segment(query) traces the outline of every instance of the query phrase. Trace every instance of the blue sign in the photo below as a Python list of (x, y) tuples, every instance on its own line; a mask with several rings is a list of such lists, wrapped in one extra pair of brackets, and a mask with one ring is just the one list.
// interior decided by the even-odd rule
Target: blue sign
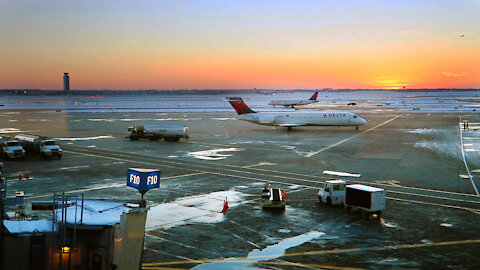
[(136, 189), (141, 193), (145, 193), (149, 190), (155, 188), (159, 188), (160, 184), (160, 170), (149, 169), (129, 168), (127, 174), (127, 185)]

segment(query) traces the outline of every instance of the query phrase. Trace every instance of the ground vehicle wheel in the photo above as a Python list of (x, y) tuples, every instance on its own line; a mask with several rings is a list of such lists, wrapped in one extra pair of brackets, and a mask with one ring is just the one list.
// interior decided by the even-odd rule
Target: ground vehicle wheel
[(48, 158), (47, 157), (44, 153), (41, 153), (42, 160), (43, 158), (44, 160)]
[(327, 203), (328, 205), (332, 205), (332, 202), (330, 197), (327, 198)]
[(62, 155), (57, 155), (57, 159), (61, 159), (62, 157)]
[(322, 204), (323, 204), (323, 202), (321, 198), (322, 197), (318, 197), (319, 203)]
[(154, 137), (150, 137), (149, 140), (151, 141), (155, 141), (157, 139)]

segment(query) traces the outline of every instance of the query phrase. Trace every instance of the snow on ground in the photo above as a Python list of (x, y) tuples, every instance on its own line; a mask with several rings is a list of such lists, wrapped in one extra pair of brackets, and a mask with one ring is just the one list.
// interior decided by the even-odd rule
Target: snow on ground
[(0, 130), (0, 134), (13, 133), (23, 132), (22, 130), (14, 128), (1, 128)]
[(220, 154), (219, 152), (243, 151), (245, 149), (237, 148), (223, 148), (219, 149), (215, 149), (199, 151), (191, 152), (187, 153), (187, 156), (193, 157), (198, 159), (209, 160), (221, 160), (226, 158), (232, 156), (232, 154)]
[(234, 118), (210, 118), (213, 120), (223, 121), (230, 120), (237, 120)]
[(86, 137), (81, 137), (63, 138), (57, 138), (58, 140), (67, 141), (84, 141), (88, 140), (105, 139), (112, 139), (115, 137), (111, 136), (107, 135), (108, 136), (104, 136)]
[(356, 174), (345, 172), (340, 172), (324, 170), (323, 173), (324, 174), (334, 175), (338, 176), (355, 177), (361, 177), (361, 174)]
[(418, 134), (425, 134), (433, 132), (431, 128), (417, 128), (419, 129), (409, 130), (408, 131), (409, 133)]
[(234, 190), (227, 191), (218, 191), (207, 194), (197, 195), (181, 198), (169, 203), (164, 203), (150, 208), (147, 218), (146, 230), (149, 231), (161, 228), (162, 229), (167, 229), (178, 226), (195, 223), (217, 223), (223, 221), (225, 217), (223, 213), (221, 213), (225, 198), (229, 199), (228, 200), (229, 209), (235, 207), (244, 201), (245, 194)]
[(281, 257), (285, 253), (287, 249), (298, 246), (311, 241), (326, 234), (322, 232), (312, 231), (311, 232), (293, 237), (284, 239), (276, 244), (267, 247), (263, 249), (255, 249), (248, 253), (248, 257), (244, 259), (240, 259), (226, 258), (225, 260), (216, 262), (202, 264), (195, 267), (192, 269), (259, 269), (250, 264), (260, 261), (267, 261), (277, 259)]

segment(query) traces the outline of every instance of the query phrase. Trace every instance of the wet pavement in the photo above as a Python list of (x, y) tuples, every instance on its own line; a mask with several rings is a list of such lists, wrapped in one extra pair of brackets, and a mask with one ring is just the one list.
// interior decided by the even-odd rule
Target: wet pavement
[[(273, 269), (320, 268), (397, 268), (474, 269), (479, 267), (480, 237), (479, 231), (480, 203), (470, 180), (461, 154), (460, 131), (463, 136), (466, 160), (476, 185), (480, 185), (476, 178), (480, 173), (480, 130), (461, 130), (458, 125), (460, 117), (474, 123), (480, 121), (474, 112), (381, 110), (375, 108), (359, 107), (351, 110), (369, 122), (358, 131), (347, 127), (316, 127), (296, 128), (291, 131), (234, 120), (234, 111), (202, 112), (107, 112), (99, 113), (85, 112), (22, 110), (1, 110), (0, 126), (2, 135), (26, 132), (59, 138), (66, 153), (62, 159), (45, 161), (36, 156), (20, 161), (3, 161), (10, 195), (22, 189), (30, 200), (49, 200), (55, 192), (85, 193), (87, 197), (139, 199), (138, 192), (125, 186), (128, 167), (160, 168), (162, 172), (161, 188), (151, 191), (145, 196), (151, 209), (147, 223), (146, 247), (143, 259), (145, 270), (160, 267), (215, 269), (269, 268)], [(383, 222), (362, 219), (359, 213), (346, 211), (343, 207), (327, 207), (319, 204), (316, 195), (323, 182), (332, 179), (343, 179), (351, 183), (366, 183), (387, 189), (387, 209), (383, 214)], [(128, 126), (149, 124), (189, 125), (191, 140), (174, 143), (159, 141), (129, 141), (124, 138)], [(284, 213), (263, 211), (259, 203), (261, 189), (266, 183), (286, 189), (288, 205)], [(29, 170), (32, 179), (18, 182), (19, 170)], [(230, 207), (226, 214), (220, 213), (226, 197)], [(323, 174), (323, 171), (333, 171), (342, 175)]]

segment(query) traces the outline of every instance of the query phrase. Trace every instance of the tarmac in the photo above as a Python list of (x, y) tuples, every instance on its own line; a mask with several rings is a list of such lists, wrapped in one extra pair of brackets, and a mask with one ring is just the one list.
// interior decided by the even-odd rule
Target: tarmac
[[(65, 155), (59, 160), (43, 160), (38, 156), (31, 156), (22, 161), (3, 161), (10, 195), (19, 189), (24, 191), (28, 201), (51, 199), (54, 192), (83, 193), (88, 197), (139, 199), (138, 192), (126, 186), (126, 172), (129, 167), (160, 168), (162, 174), (160, 188), (148, 192), (145, 196), (150, 208), (143, 261), (145, 269), (185, 268), (214, 269), (285, 269), (318, 268), (332, 269), (377, 268), (399, 268), (472, 269), (480, 267), (480, 237), (479, 233), (480, 201), (474, 186), (480, 186), (480, 130), (475, 130), (480, 119), (474, 112), (426, 112), (364, 109), (351, 110), (369, 122), (358, 131), (351, 127), (301, 127), (287, 133), (286, 129), (261, 126), (236, 120), (234, 112), (193, 112), (159, 113), (111, 112), (97, 113), (64, 111), (47, 113), (36, 110), (2, 110), (0, 121), (2, 135), (14, 135), (20, 131), (59, 138)], [(387, 193), (387, 208), (381, 221), (362, 219), (359, 213), (346, 211), (343, 207), (328, 207), (318, 203), (317, 192), (325, 180), (343, 179), (350, 183), (359, 183), (385, 188)], [(160, 141), (130, 141), (125, 138), (127, 127), (148, 124), (172, 124), (189, 126), (191, 140), (176, 143)], [(281, 213), (264, 212), (260, 206), (261, 189), (266, 184), (287, 189), (287, 209)], [(29, 170), (30, 180), (18, 181), (18, 171)], [(361, 177), (353, 177), (324, 174), (324, 170), (352, 174)], [(466, 119), (473, 123), (467, 131), (458, 123)], [(230, 207), (226, 213), (220, 213), (226, 198)]]

